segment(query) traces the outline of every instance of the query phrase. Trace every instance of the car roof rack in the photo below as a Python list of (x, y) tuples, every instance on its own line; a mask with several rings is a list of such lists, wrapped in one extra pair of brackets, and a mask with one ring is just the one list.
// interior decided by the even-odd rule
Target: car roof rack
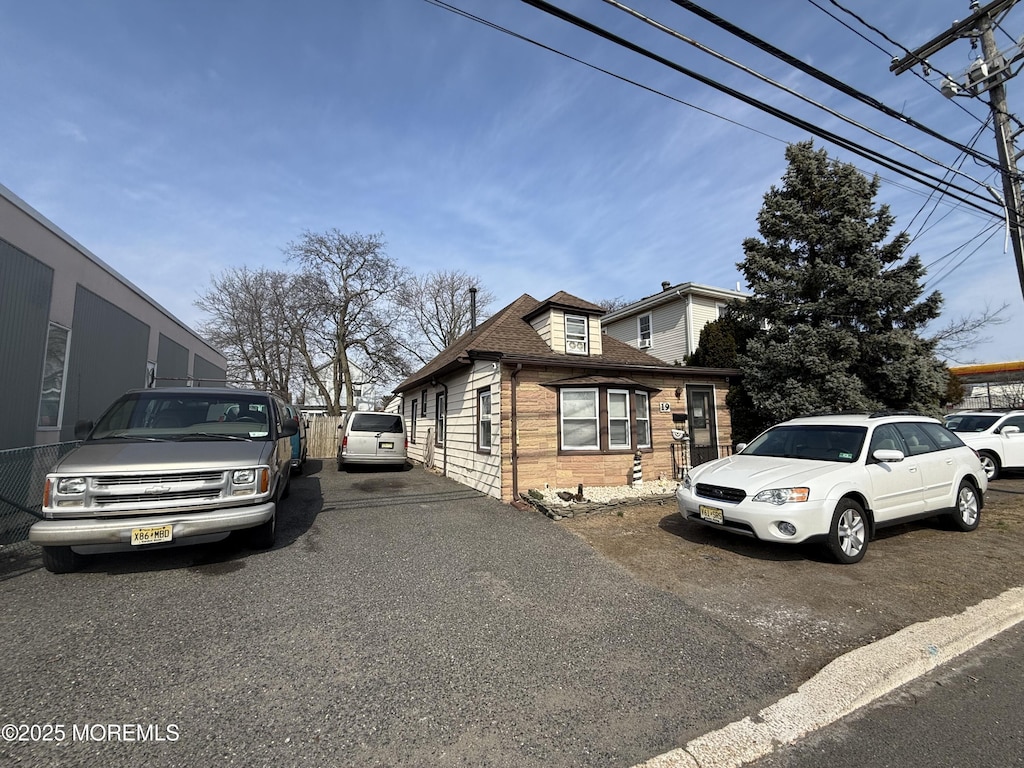
[(871, 418), (878, 418), (890, 416), (925, 416), (921, 412), (914, 410), (909, 409), (905, 410), (882, 410), (874, 412), (868, 415)]

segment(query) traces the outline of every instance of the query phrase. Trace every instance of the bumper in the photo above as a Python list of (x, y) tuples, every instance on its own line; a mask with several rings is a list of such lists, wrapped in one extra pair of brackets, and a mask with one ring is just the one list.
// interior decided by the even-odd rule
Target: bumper
[[(718, 500), (704, 499), (680, 487), (676, 495), (679, 513), (685, 520), (703, 524), (709, 527), (772, 542), (789, 543), (800, 543), (823, 539), (827, 537), (835, 504), (834, 500), (811, 501), (778, 505), (746, 500), (737, 504), (724, 503)], [(706, 519), (701, 514), (701, 506), (722, 512), (722, 523)], [(793, 534), (785, 534), (779, 527), (780, 522), (789, 523), (797, 531)]]
[(82, 518), (38, 521), (29, 530), (29, 541), (41, 546), (131, 545), (132, 529), (171, 525), (173, 541), (226, 533), (257, 526), (268, 521), (274, 516), (276, 509), (275, 502), (258, 505), (206, 511), (198, 513), (182, 513), (109, 519), (101, 518)]
[(361, 455), (344, 455), (341, 459), (342, 465), (391, 466), (403, 466), (407, 464), (407, 458), (403, 456), (399, 457), (393, 456), (385, 456), (381, 457), (377, 456)]

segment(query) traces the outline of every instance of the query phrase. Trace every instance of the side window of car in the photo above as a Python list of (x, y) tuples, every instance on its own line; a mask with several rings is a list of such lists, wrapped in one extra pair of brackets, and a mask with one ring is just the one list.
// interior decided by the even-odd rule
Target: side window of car
[(1012, 416), (1006, 419), (1000, 428), (1007, 426), (1016, 426), (1020, 428), (1023, 433), (1024, 431), (1024, 415), (1019, 416)]
[(892, 424), (885, 424), (878, 427), (873, 433), (869, 450), (869, 454), (873, 454), (878, 449), (906, 451), (901, 437)]
[(903, 438), (907, 446), (909, 455), (918, 455), (936, 450), (936, 447), (922, 428), (921, 424), (908, 422), (895, 425), (897, 430)]
[(919, 425), (925, 432), (934, 444), (938, 446), (938, 450), (944, 450), (959, 447), (964, 445), (963, 441), (956, 435), (941, 425), (928, 423), (924, 423)]

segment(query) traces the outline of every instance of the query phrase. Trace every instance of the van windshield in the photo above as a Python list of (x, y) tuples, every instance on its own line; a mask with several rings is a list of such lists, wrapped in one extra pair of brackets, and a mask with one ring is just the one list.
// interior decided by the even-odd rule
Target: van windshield
[(401, 416), (391, 414), (366, 413), (357, 413), (352, 416), (351, 431), (390, 433), (399, 434), (403, 432)]
[(205, 393), (168, 393), (155, 389), (127, 395), (118, 400), (103, 414), (90, 437), (91, 440), (122, 438), (170, 440), (187, 439), (269, 439), (272, 418), (269, 398), (244, 392), (223, 394)]

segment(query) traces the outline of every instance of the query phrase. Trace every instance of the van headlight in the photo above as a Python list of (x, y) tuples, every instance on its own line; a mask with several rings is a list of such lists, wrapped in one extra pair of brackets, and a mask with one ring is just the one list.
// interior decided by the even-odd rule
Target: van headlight
[(79, 495), (84, 494), (87, 488), (87, 480), (83, 477), (65, 477), (57, 479), (56, 487), (57, 493), (61, 495)]
[(232, 476), (232, 483), (235, 485), (251, 485), (255, 482), (256, 474), (256, 468), (248, 468), (233, 471)]
[(779, 505), (791, 502), (807, 502), (809, 495), (809, 488), (805, 487), (793, 487), (791, 488), (780, 488), (764, 490), (756, 494), (751, 500), (755, 502), (766, 502)]

